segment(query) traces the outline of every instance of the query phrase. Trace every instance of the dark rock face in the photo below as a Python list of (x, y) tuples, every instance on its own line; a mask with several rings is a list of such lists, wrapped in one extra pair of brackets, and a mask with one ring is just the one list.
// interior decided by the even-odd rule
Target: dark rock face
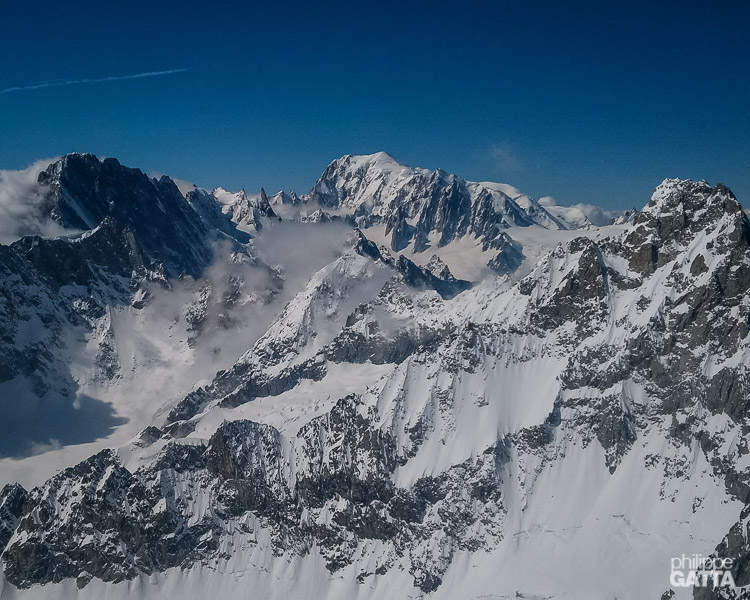
[(399, 206), (397, 210), (386, 218), (386, 236), (391, 235), (391, 250), (398, 252), (408, 247), (414, 237), (417, 229), (406, 222), (407, 214), (403, 206)]
[(140, 447), (147, 447), (151, 445), (155, 442), (162, 437), (163, 432), (159, 428), (152, 426), (147, 426), (138, 434), (136, 443), (134, 444)]
[(521, 246), (510, 238), (506, 233), (497, 231), (490, 236), (491, 240), (484, 243), (484, 249), (494, 249), (499, 251), (488, 263), (488, 266), (495, 272), (500, 275), (510, 274), (516, 271), (520, 266), (523, 261), (524, 257)]
[(374, 364), (394, 363), (399, 364), (421, 347), (437, 340), (440, 336), (435, 332), (425, 332), (421, 335), (417, 334), (413, 335), (406, 331), (399, 331), (395, 337), (385, 337), (377, 332), (377, 321), (370, 321), (367, 333), (350, 328), (345, 329), (324, 349), (327, 360), (338, 363), (362, 364), (368, 361)]
[(452, 279), (448, 280), (437, 277), (428, 270), (416, 264), (402, 255), (396, 259), (395, 269), (402, 274), (406, 283), (412, 287), (433, 289), (439, 293), (444, 299), (449, 299), (471, 287), (471, 283), (467, 281)]
[(355, 251), (362, 256), (366, 256), (374, 260), (387, 262), (387, 260), (382, 254), (377, 244), (366, 238), (366, 237), (359, 228), (356, 232), (357, 236), (357, 241), (355, 247)]
[(316, 357), (300, 364), (289, 366), (273, 377), (261, 369), (247, 365), (238, 365), (228, 371), (219, 374), (210, 386), (191, 392), (172, 409), (167, 418), (167, 424), (173, 424), (190, 419), (196, 415), (212, 400), (221, 399), (221, 406), (236, 407), (258, 398), (275, 396), (292, 389), (304, 379), (319, 381), (326, 374), (326, 364), (321, 358)]
[(395, 259), (389, 255), (384, 256), (376, 244), (366, 238), (361, 231), (357, 230), (358, 239), (355, 249), (360, 255), (369, 257), (376, 261), (380, 261), (391, 266), (402, 275), (405, 283), (411, 287), (432, 289), (436, 291), (445, 299), (450, 299), (470, 288), (472, 284), (468, 281), (455, 279), (449, 270), (441, 276), (436, 275), (427, 267), (421, 267), (402, 255)]
[(7, 484), (0, 491), (0, 547), (4, 548), (13, 534), (20, 521), (26, 501), (28, 500), (28, 492), (21, 486), (17, 484)]
[[(579, 255), (575, 268), (571, 269), (551, 295), (538, 304), (538, 308), (532, 316), (533, 322), (543, 329), (555, 329), (570, 321), (577, 321), (584, 327), (581, 336), (600, 325), (606, 318), (608, 309), (607, 302), (609, 290), (608, 275), (599, 249), (594, 242), (586, 238), (575, 238), (568, 247), (568, 252)], [(525, 283), (533, 285), (539, 284), (531, 276)]]
[(212, 436), (205, 457), (207, 471), (221, 481), (218, 490), (218, 502), (233, 515), (240, 516), (249, 510), (259, 515), (285, 519), (284, 514), (292, 500), (284, 475), (282, 441), (279, 432), (272, 427), (248, 421), (236, 421), (226, 424)]
[(132, 236), (145, 255), (164, 266), (166, 274), (171, 277), (183, 275), (199, 276), (212, 259), (211, 243), (212, 233), (200, 216), (183, 197), (172, 180), (164, 176), (157, 180), (149, 178), (139, 170), (124, 167), (115, 158), (101, 161), (91, 154), (72, 154), (51, 165), (39, 175), (39, 183), (49, 188), (47, 199), (52, 217), (65, 227), (82, 230), (93, 229), (108, 218), (132, 232)]

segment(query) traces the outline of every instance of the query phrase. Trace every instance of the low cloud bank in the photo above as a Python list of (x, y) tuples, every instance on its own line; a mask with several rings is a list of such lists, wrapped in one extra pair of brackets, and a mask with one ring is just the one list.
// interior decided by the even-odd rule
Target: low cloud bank
[(38, 174), (56, 159), (38, 161), (26, 169), (14, 171), (10, 170), (0, 170), (0, 244), (9, 244), (27, 235), (39, 235), (45, 237), (54, 237), (65, 234), (70, 233), (49, 217), (49, 207), (45, 205), (45, 188), (37, 184)]

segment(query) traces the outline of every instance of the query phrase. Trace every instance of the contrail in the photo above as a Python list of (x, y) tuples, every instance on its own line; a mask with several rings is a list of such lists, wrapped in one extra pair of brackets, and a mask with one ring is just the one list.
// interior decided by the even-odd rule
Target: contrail
[(39, 82), (24, 86), (16, 86), (0, 90), (0, 95), (16, 91), (20, 91), (33, 90), (45, 88), (81, 84), (128, 80), (150, 77), (180, 73), (190, 70), (187, 68), (181, 68), (181, 69), (147, 72), (121, 76), (112, 76), (100, 78), (72, 80), (60, 80)]

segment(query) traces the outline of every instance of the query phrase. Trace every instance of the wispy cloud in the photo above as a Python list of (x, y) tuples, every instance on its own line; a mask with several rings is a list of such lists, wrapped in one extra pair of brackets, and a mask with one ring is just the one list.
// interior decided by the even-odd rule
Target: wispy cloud
[(10, 87), (0, 91), (0, 95), (12, 92), (21, 91), (34, 90), (46, 88), (83, 84), (131, 80), (143, 78), (161, 76), (180, 73), (188, 71), (188, 68), (180, 68), (180, 69), (146, 72), (128, 75), (116, 76), (111, 76), (100, 78), (79, 79), (73, 80), (58, 80), (38, 82), (27, 85)]
[(510, 143), (505, 142), (493, 145), (490, 151), (491, 160), (496, 170), (503, 175), (518, 175), (525, 172), (526, 168), (518, 153), (516, 146)]

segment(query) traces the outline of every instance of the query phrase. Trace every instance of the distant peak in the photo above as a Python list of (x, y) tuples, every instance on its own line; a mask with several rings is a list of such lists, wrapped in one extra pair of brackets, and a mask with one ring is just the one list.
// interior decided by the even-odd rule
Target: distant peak
[(394, 162), (398, 162), (392, 155), (384, 151), (379, 151), (371, 154), (353, 155), (345, 155), (349, 158), (353, 160), (358, 160), (370, 162), (385, 161)]
[(636, 250), (630, 264), (639, 271), (652, 272), (676, 256), (676, 248), (684, 248), (699, 236), (725, 236), (725, 242), (742, 243), (744, 248), (750, 241), (750, 227), (739, 203), (730, 190), (722, 185), (712, 186), (705, 181), (695, 181), (687, 179), (665, 179), (655, 190), (649, 202), (643, 210), (634, 215), (633, 224), (626, 242)]
[(134, 173), (143, 173), (138, 169), (125, 168), (116, 158), (101, 158), (91, 153), (69, 153), (51, 163), (46, 169), (39, 173), (38, 180), (39, 184), (48, 184), (51, 180), (68, 179), (79, 179), (85, 176), (93, 176), (104, 170), (115, 172), (126, 171)]
[(74, 165), (92, 165), (101, 163), (102, 159), (91, 153), (68, 153), (60, 158), (50, 165), (51, 166), (57, 165), (62, 168)]
[(374, 168), (381, 170), (398, 170), (409, 169), (410, 167), (400, 162), (391, 155), (384, 151), (380, 151), (372, 154), (358, 155), (345, 155), (332, 163), (339, 166), (346, 165), (355, 168), (363, 167)]
[(670, 213), (677, 210), (688, 211), (702, 210), (711, 206), (721, 207), (721, 212), (733, 213), (739, 211), (741, 207), (731, 190), (722, 184), (718, 184), (712, 187), (706, 180), (695, 181), (690, 179), (665, 179), (661, 184), (657, 186), (649, 202), (643, 210), (646, 215), (651, 214)]
[(60, 160), (66, 160), (85, 159), (87, 160), (94, 159), (100, 162), (103, 161), (99, 157), (91, 153), (87, 153), (74, 152), (64, 155)]
[(394, 162), (400, 164), (392, 155), (384, 151), (380, 151), (370, 155), (366, 155), (370, 160), (379, 161), (385, 161)]

